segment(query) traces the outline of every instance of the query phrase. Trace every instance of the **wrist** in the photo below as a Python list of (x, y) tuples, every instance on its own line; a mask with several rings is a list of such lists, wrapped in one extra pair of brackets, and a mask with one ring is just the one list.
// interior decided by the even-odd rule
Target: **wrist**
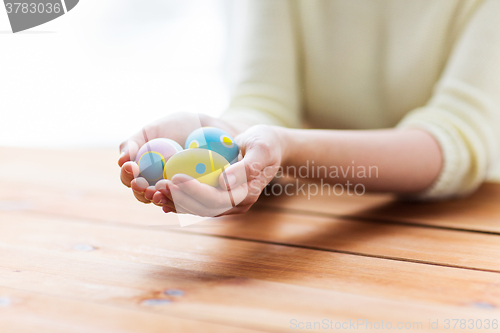
[(277, 126), (273, 126), (276, 134), (278, 138), (278, 142), (281, 148), (281, 166), (284, 167), (291, 164), (291, 161), (294, 149), (293, 146), (293, 129)]
[(236, 120), (232, 118), (226, 120), (223, 116), (219, 118), (212, 118), (212, 125), (209, 126), (219, 127), (227, 132), (232, 136), (235, 137), (244, 132), (249, 128), (252, 127), (244, 122)]

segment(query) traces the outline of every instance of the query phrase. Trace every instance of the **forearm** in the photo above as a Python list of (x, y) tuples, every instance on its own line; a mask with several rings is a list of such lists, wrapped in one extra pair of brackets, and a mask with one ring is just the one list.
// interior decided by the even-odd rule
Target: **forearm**
[(251, 108), (233, 109), (228, 110), (221, 115), (220, 119), (232, 127), (240, 134), (248, 129), (253, 126), (262, 125), (275, 126), (288, 127), (292, 127), (282, 121), (271, 112)]
[(439, 145), (429, 133), (419, 130), (400, 130), (396, 129), (378, 130), (354, 131), (322, 130), (302, 130), (278, 128), (284, 149), (282, 165), (284, 172), (291, 176), (304, 177), (305, 171), (303, 167), (300, 173), (299, 167), (308, 166), (307, 178), (319, 180), (321, 178), (325, 182), (336, 183), (349, 181), (354, 184), (363, 184), (368, 191), (384, 191), (400, 193), (409, 193), (421, 191), (429, 187), (438, 176), (442, 167), (442, 155)]

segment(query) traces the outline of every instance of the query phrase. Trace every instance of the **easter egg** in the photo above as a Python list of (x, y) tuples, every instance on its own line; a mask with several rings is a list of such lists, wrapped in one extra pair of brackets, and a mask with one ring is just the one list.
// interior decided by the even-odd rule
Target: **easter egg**
[(173, 140), (164, 138), (160, 138), (149, 141), (140, 148), (137, 155), (136, 162), (139, 166), (140, 170), (140, 176), (146, 179), (151, 186), (155, 185), (157, 181), (163, 179), (164, 167), (169, 158), (178, 152), (183, 150), (182, 148), (178, 143)]
[(174, 175), (179, 174), (185, 174), (196, 179), (202, 183), (215, 187), (219, 185), (219, 177), (222, 172), (229, 164), (225, 158), (216, 152), (206, 149), (194, 148), (179, 152), (172, 156), (166, 163), (164, 170), (164, 178), (171, 180)]
[(230, 164), (237, 162), (238, 159), (239, 149), (234, 140), (228, 133), (220, 129), (213, 127), (202, 127), (192, 132), (186, 140), (185, 149), (199, 148), (206, 149), (216, 152), (227, 160)]

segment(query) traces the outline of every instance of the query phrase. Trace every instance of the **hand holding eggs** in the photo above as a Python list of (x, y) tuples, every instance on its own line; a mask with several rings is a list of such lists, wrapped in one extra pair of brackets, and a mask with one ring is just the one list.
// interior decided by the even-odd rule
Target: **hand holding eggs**
[(156, 182), (162, 179), (167, 179), (171, 180), (174, 175), (179, 174), (185, 174), (213, 187), (217, 187), (219, 183), (218, 179), (223, 170), (238, 160), (239, 149), (234, 140), (229, 134), (224, 131), (214, 127), (204, 127), (196, 130), (191, 133), (185, 143), (186, 150), (182, 150), (182, 147), (175, 141), (168, 139), (155, 139), (148, 142), (142, 146), (137, 155), (136, 163), (140, 166), (140, 176), (145, 178), (150, 185), (154, 186)]
[(205, 149), (195, 148), (182, 151), (171, 157), (166, 163), (164, 177), (171, 180), (174, 175), (179, 174), (185, 174), (198, 180), (200, 182), (215, 187), (219, 186), (219, 177), (222, 172), (229, 164), (226, 159), (216, 152)]
[(201, 148), (213, 151), (219, 154), (227, 160), (231, 164), (237, 161), (239, 152), (238, 146), (236, 145), (234, 140), (229, 134), (222, 130), (214, 127), (202, 127), (192, 132), (186, 140), (185, 149)]
[(163, 179), (165, 163), (175, 154), (183, 150), (179, 144), (173, 140), (164, 138), (160, 138), (149, 141), (141, 147), (137, 154), (136, 162), (139, 166), (140, 170), (140, 176), (146, 179), (150, 185), (154, 186), (158, 180)]

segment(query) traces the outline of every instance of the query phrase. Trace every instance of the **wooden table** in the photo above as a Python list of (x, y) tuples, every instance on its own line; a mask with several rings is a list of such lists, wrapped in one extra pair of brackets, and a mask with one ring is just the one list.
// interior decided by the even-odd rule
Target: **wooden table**
[(420, 204), (396, 202), (390, 195), (305, 197), (301, 195), (265, 197), (248, 214), (210, 220), (181, 229), (173, 214), (165, 214), (157, 207), (138, 203), (119, 181), (116, 151), (107, 150), (64, 151), (0, 148), (0, 332), (294, 332), (298, 331), (317, 332), (500, 332), (500, 304), (500, 184), (486, 184), (472, 197), (456, 201)]

